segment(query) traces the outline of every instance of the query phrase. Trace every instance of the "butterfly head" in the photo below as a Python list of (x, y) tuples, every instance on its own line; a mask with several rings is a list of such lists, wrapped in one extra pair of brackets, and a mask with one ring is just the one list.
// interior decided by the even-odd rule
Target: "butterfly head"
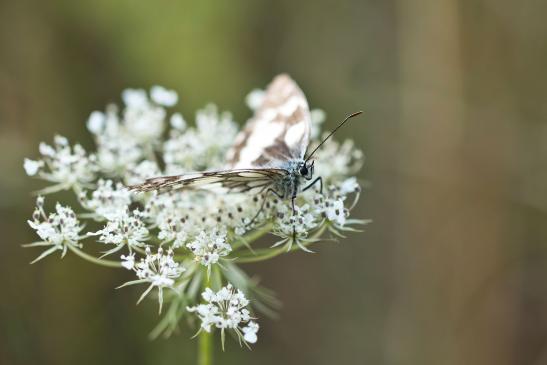
[(305, 178), (306, 180), (310, 180), (313, 178), (314, 168), (314, 162), (313, 160), (309, 162), (304, 161), (300, 164), (299, 168), (299, 172), (301, 176)]

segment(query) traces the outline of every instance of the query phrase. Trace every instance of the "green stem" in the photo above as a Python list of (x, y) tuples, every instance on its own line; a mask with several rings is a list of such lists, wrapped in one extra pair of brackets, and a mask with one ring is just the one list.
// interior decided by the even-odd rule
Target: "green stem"
[(289, 251), (284, 245), (279, 248), (275, 249), (270, 248), (266, 249), (255, 250), (255, 254), (251, 256), (239, 257), (236, 259), (236, 263), (240, 264), (241, 263), (250, 263), (262, 261), (275, 257), (286, 252), (292, 251), (296, 248), (292, 246)]
[[(212, 333), (206, 331), (202, 329), (199, 334), (198, 339), (198, 365), (212, 365), (213, 361), (212, 359), (213, 355), (212, 342), (213, 337)], [(210, 283), (210, 279), (206, 272), (204, 272), (202, 282), (202, 289), (209, 287)]]
[(203, 330), (199, 333), (198, 343), (198, 365), (212, 365), (213, 361), (212, 360), (212, 333), (207, 332)]
[(132, 248), (132, 249), (139, 253), (143, 255), (146, 255), (146, 251), (143, 249), (139, 247), (135, 247), (137, 246), (133, 247)]
[[(237, 257), (235, 262), (239, 264), (242, 263), (250, 263), (257, 262), (265, 260), (270, 259), (277, 256), (282, 254), (300, 249), (297, 245), (293, 244), (288, 250), (284, 244), (280, 248), (274, 249), (270, 248), (260, 249), (254, 250), (254, 253), (251, 253)], [(302, 246), (306, 247), (312, 243), (319, 239), (326, 229), (327, 225), (325, 224), (320, 228), (305, 242), (300, 243)]]
[(121, 268), (122, 266), (120, 262), (116, 261), (100, 259), (88, 254), (76, 247), (72, 245), (67, 245), (68, 248), (74, 253), (80, 257), (92, 263), (107, 267), (116, 268)]

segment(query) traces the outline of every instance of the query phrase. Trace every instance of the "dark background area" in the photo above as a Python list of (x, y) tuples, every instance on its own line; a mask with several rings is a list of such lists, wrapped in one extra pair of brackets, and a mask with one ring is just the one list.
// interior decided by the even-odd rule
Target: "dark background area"
[(539, 365), (547, 363), (547, 45), (546, 3), (541, 1), (450, 0), (230, 1), (0, 1), (0, 364), (192, 364), (196, 343), (188, 329), (167, 340), (148, 341), (147, 334), (158, 319), (152, 300), (135, 307), (139, 290), (113, 288), (128, 279), (126, 272), (97, 267), (70, 255), (61, 261), (54, 256), (32, 266), (28, 264), (38, 253), (19, 246), (34, 240), (34, 234), (26, 224), (35, 204), (30, 192), (44, 185), (24, 175), (23, 157), (36, 157), (38, 141), (51, 141), (55, 132), (88, 146), (93, 144), (84, 124), (90, 112), (119, 99), (121, 89), (159, 84), (177, 90), (181, 100), (177, 108), (191, 121), (195, 110), (212, 100), (242, 123), (251, 115), (242, 99), (252, 88), (265, 86), (278, 72), (289, 72), (307, 94), (310, 105), (327, 111), (327, 128), (332, 128), (347, 113), (364, 108), (366, 115), (339, 132), (339, 139), (352, 137), (368, 158), (360, 178), (368, 183), (355, 216), (374, 220), (364, 233), (353, 234), (339, 244), (323, 243), (316, 254), (297, 253), (246, 268), (277, 292), (284, 304), (279, 321), (262, 319), (258, 344), (249, 352), (231, 341), (225, 354), (217, 353), (218, 364), (497, 364)]

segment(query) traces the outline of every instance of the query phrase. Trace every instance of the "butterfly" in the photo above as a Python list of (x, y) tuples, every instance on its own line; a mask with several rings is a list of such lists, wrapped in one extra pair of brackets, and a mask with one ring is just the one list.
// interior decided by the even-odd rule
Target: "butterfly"
[[(162, 192), (175, 190), (202, 189), (219, 186), (228, 192), (259, 194), (272, 193), (281, 199), (290, 199), (292, 204), (292, 213), (295, 214), (295, 199), (300, 191), (304, 191), (319, 183), (321, 193), (323, 184), (321, 176), (314, 178), (314, 161), (310, 159), (323, 143), (351, 118), (361, 114), (361, 111), (349, 115), (310, 153), (306, 156), (310, 138), (311, 124), (310, 112), (305, 95), (295, 82), (286, 73), (275, 77), (266, 90), (261, 104), (245, 127), (237, 136), (235, 142), (226, 155), (227, 164), (225, 169), (217, 171), (209, 171), (170, 176), (155, 177), (146, 180), (141, 184), (130, 186), (130, 190), (139, 192), (156, 191)], [(251, 222), (260, 214), (261, 208)]]

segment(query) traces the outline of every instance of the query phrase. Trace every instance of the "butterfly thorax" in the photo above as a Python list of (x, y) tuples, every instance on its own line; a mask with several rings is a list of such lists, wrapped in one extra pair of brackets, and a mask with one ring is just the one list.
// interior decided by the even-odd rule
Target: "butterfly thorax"
[(287, 172), (284, 176), (277, 181), (273, 189), (277, 194), (285, 199), (291, 198), (297, 195), (301, 188), (302, 184), (306, 180), (311, 180), (313, 176), (313, 164), (308, 164), (302, 159), (292, 159), (284, 162), (280, 168), (286, 170)]

